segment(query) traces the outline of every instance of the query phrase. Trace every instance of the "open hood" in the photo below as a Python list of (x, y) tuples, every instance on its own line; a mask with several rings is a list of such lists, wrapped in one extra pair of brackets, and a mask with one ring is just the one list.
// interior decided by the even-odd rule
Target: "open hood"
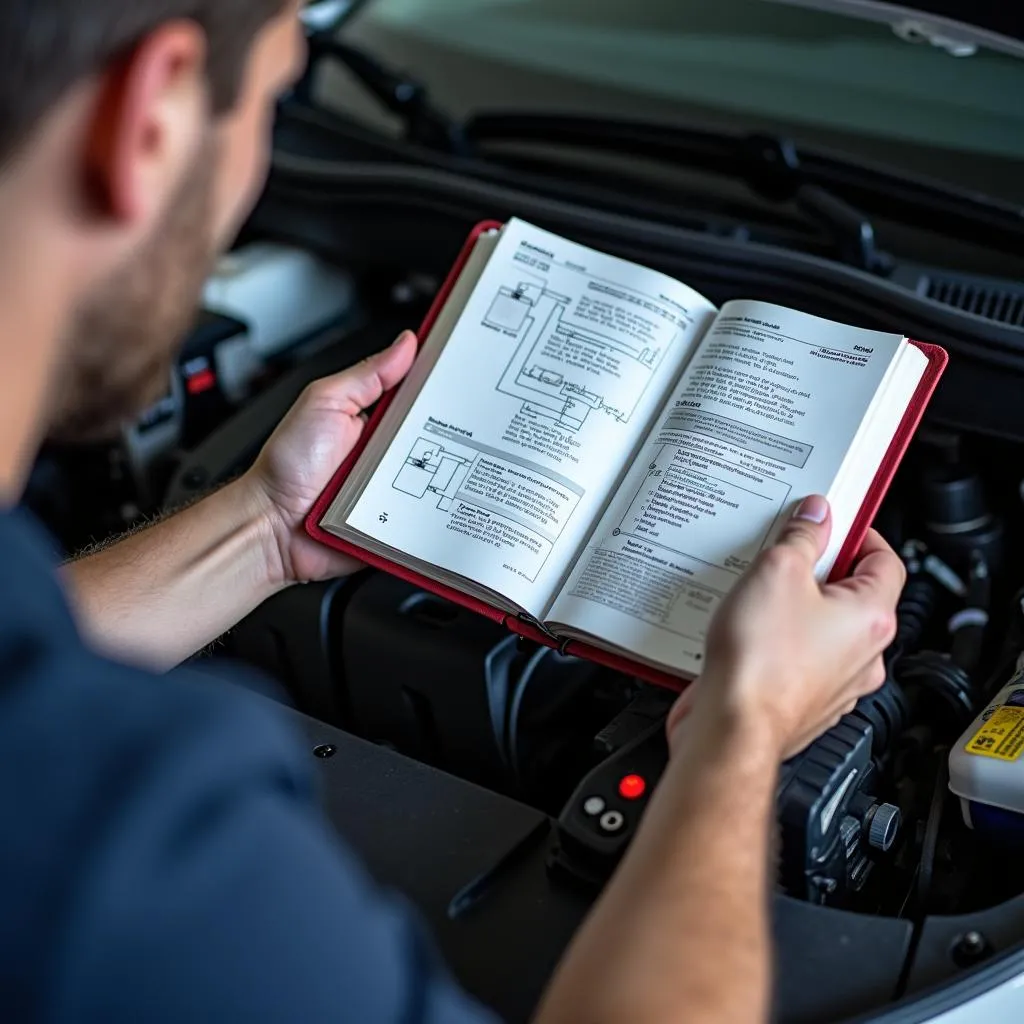
[(1024, 57), (1024, 6), (1016, 0), (927, 0), (911, 3), (884, 2), (880, 0), (771, 0), (890, 24), (895, 32), (909, 41), (933, 45), (957, 56), (969, 56), (981, 48)]
[(307, 0), (302, 13), (302, 19), (309, 34), (332, 31), (340, 26), (354, 14), (359, 8), (365, 6), (366, 0)]

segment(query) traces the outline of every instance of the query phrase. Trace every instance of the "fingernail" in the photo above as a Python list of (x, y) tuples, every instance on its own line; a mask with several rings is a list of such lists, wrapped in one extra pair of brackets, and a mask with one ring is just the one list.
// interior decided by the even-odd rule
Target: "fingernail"
[(401, 333), (395, 340), (392, 345), (392, 347), (397, 347), (403, 343), (407, 337), (413, 333), (407, 330)]
[(823, 496), (815, 495), (804, 499), (794, 514), (794, 518), (820, 524), (824, 522), (828, 514), (829, 508), (827, 500)]

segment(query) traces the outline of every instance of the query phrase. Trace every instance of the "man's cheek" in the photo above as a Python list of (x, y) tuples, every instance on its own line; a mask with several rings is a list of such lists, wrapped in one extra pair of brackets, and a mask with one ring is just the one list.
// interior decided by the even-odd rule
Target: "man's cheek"
[(251, 129), (234, 133), (226, 153), (226, 165), (218, 191), (218, 210), (217, 237), (221, 244), (229, 244), (247, 218), (262, 192), (265, 185), (270, 166), (270, 133)]

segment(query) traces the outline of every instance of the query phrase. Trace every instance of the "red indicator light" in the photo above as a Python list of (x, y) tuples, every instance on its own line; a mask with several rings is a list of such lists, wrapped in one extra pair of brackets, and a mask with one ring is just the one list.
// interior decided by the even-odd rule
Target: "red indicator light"
[(639, 799), (646, 792), (646, 781), (642, 776), (635, 774), (630, 774), (621, 779), (619, 785), (619, 793), (622, 798), (629, 800)]
[(207, 369), (199, 372), (188, 378), (187, 383), (187, 390), (190, 395), (197, 395), (205, 392), (216, 386), (216, 375), (212, 370)]

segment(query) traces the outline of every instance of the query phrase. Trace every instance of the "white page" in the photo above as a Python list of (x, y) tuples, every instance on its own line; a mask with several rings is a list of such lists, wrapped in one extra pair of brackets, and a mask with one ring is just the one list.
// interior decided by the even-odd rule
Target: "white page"
[(714, 318), (714, 307), (695, 292), (665, 276), (580, 246), (519, 221), (510, 221), (433, 370), (345, 524), (402, 552), (488, 587), (538, 616), (544, 609), (593, 526), (630, 455), (645, 434), (694, 344)]
[[(710, 616), (756, 555), (774, 539), (799, 500), (812, 493), (829, 493), (873, 403), (905, 343), (903, 337), (845, 327), (801, 313), (752, 301), (728, 303), (689, 365), (650, 439), (548, 616), (550, 621), (594, 634), (650, 660), (698, 674)], [(830, 564), (827, 557), (818, 568), (823, 575)]]

